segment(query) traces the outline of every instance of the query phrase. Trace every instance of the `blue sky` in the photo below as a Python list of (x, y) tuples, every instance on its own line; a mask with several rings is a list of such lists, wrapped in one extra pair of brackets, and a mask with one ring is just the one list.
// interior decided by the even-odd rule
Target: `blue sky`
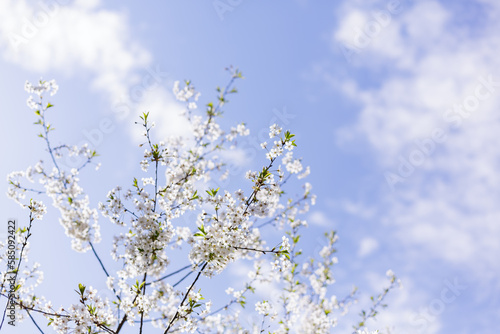
[[(126, 185), (133, 176), (141, 173), (137, 163), (141, 153), (134, 121), (145, 109), (150, 111), (161, 133), (181, 133), (183, 129), (171, 91), (174, 80), (192, 79), (205, 102), (214, 97), (214, 88), (227, 82), (226, 66), (238, 66), (246, 78), (237, 84), (240, 93), (232, 97), (223, 121), (227, 125), (245, 121), (258, 141), (258, 133), (276, 119), (297, 135), (298, 152), (313, 171), (309, 179), (319, 200), (307, 218), (311, 226), (303, 249), (314, 251), (321, 233), (333, 228), (340, 234), (336, 294), (347, 294), (351, 284), (359, 285), (365, 298), (384, 287), (384, 272), (390, 268), (402, 279), (404, 288), (393, 292), (388, 300), (389, 307), (373, 326), (391, 333), (496, 333), (500, 316), (500, 266), (497, 258), (500, 253), (500, 180), (497, 173), (500, 157), (498, 147), (500, 92), (500, 39), (498, 35), (500, 7), (494, 0), (468, 1), (307, 1), (167, 1), (106, 3), (98, 0), (63, 1), (45, 0), (50, 17), (46, 22), (38, 22), (35, 30), (23, 35), (23, 29), (45, 10), (38, 1), (5, 0), (0, 3), (0, 76), (2, 128), (0, 134), (2, 163), (0, 169), (2, 176), (37, 162), (43, 152), (23, 88), (25, 80), (56, 79), (60, 86), (51, 118), (56, 127), (55, 142), (81, 143), (98, 130), (100, 122), (110, 122), (112, 130), (94, 138), (93, 145), (100, 154), (101, 169), (96, 173), (88, 170), (81, 178), (95, 205), (116, 185)], [(71, 252), (55, 214), (50, 214), (38, 225), (32, 247), (47, 274), (42, 289), (47, 296), (55, 294), (54, 303), (68, 303), (67, 294), (81, 278), (94, 279), (84, 267), (93, 268), (95, 259)], [(1, 220), (13, 217), (25, 222), (26, 214), (1, 191)], [(158, 86), (144, 93), (142, 81), (153, 70), (156, 74)], [(243, 157), (253, 152), (249, 141), (240, 162), (245, 165), (260, 165)], [(442, 292), (453, 282), (461, 287), (453, 297)], [(349, 327), (349, 319), (344, 319), (339, 331)]]

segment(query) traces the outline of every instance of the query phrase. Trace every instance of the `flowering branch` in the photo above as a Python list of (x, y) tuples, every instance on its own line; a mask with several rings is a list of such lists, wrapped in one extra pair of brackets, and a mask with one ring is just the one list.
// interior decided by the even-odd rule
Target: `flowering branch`
[[(32, 198), (29, 205), (27, 206), (30, 211), (29, 216), (29, 224), (26, 230), (26, 235), (24, 238), (21, 248), (19, 256), (19, 260), (15, 269), (11, 267), (12, 271), (10, 272), (15, 275), (11, 278), (15, 284), (17, 282), (17, 278), (23, 257), (23, 254), (29, 238), (32, 234), (31, 233), (32, 224), (35, 218), (40, 218), (47, 211), (44, 205), (35, 201)], [(2, 316), (2, 320), (0, 324), (0, 330), (4, 323), (6, 313), (8, 305), (10, 300), (8, 300), (4, 309), (4, 311)], [(16, 285), (15, 289), (17, 290), (20, 287)], [(20, 232), (23, 233), (24, 231)]]
[[(49, 319), (49, 325), (58, 332), (119, 334), (126, 324), (139, 324), (139, 334), (147, 332), (149, 326), (160, 327), (165, 334), (175, 332), (243, 332), (248, 331), (235, 314), (226, 311), (236, 302), (245, 307), (247, 291), (254, 292), (254, 284), (275, 281), (281, 292), (278, 299), (255, 302), (255, 312), (263, 317), (251, 325), (255, 330), (284, 333), (327, 333), (337, 324), (332, 311), (349, 304), (355, 293), (338, 302), (334, 295), (327, 295), (327, 289), (334, 282), (332, 269), (337, 260), (334, 256), (335, 233), (327, 234), (328, 245), (319, 252), (320, 260), (302, 260), (299, 246), (302, 230), (308, 223), (300, 217), (315, 204), (316, 197), (311, 192), (312, 186), (305, 181), (303, 194), (287, 199), (288, 188), (295, 185), (291, 178), (304, 179), (310, 172), (309, 167), (303, 167), (301, 158), (295, 158), (295, 135), (276, 124), (269, 126), (269, 137), (274, 143), (260, 143), (267, 160), (261, 169), (248, 171), (244, 176), (251, 185), (251, 191), (232, 191), (210, 186), (210, 181), (219, 175), (221, 180), (229, 175), (229, 167), (221, 151), (238, 144), (236, 138), (250, 134), (243, 122), (226, 132), (218, 122), (229, 95), (238, 92), (232, 85), (243, 75), (236, 69), (230, 68), (231, 77), (224, 89), (217, 88), (217, 101), (206, 103), (206, 109), (197, 115), (199, 94), (189, 80), (182, 89), (177, 81), (174, 85), (174, 93), (179, 101), (186, 103), (185, 115), (191, 131), (187, 138), (170, 138), (155, 143), (152, 134), (155, 124), (149, 120), (149, 112), (141, 115), (145, 150), (140, 166), (150, 176), (133, 179), (132, 187), (124, 191), (118, 186), (108, 192), (104, 203), (99, 203), (98, 210), (121, 230), (113, 237), (111, 257), (121, 265), (115, 273), (96, 249), (100, 236), (97, 209), (90, 209), (90, 200), (79, 185), (78, 173), (98, 155), (86, 146), (51, 145), (49, 135), (53, 128), (46, 120), (45, 113), (53, 104), (44, 102), (42, 93), (58, 90), (54, 82), (41, 81), (37, 87), (27, 83), (26, 90), (39, 96), (38, 103), (30, 96), (27, 104), (39, 116), (38, 123), (44, 129), (40, 135), (45, 140), (54, 168), (48, 172), (41, 161), (25, 171), (10, 173), (8, 195), (21, 205), (26, 192), (48, 195), (61, 215), (60, 221), (71, 241), (73, 249), (80, 252), (91, 250), (105, 275), (107, 286), (114, 294), (112, 307), (108, 299), (102, 299), (96, 290), (79, 283), (79, 302), (55, 311), (49, 302), (40, 308), (43, 299), (33, 295), (34, 287), (22, 286), (19, 291), (19, 304), (28, 314), (37, 328), (41, 331), (31, 312), (36, 312)], [(212, 277), (221, 274), (229, 264), (244, 259), (254, 262), (255, 272), (249, 272), (250, 281), (241, 291), (225, 290), (233, 296), (224, 305), (211, 313), (212, 300), (205, 301), (200, 291), (193, 291), (201, 276)], [(283, 231), (282, 242), (269, 250), (267, 236), (262, 234), (261, 228), (270, 225)], [(68, 153), (84, 159), (78, 168), (67, 170), (56, 161)], [(46, 190), (26, 187), (18, 180), (22, 177), (32, 182), (35, 176)], [(189, 263), (174, 271), (169, 268), (172, 259), (186, 256)], [(364, 314), (363, 321), (376, 315), (375, 311), (390, 289), (385, 290), (370, 312)], [(178, 287), (194, 273), (195, 277), (185, 292)], [(266, 267), (260, 255), (275, 254)], [(31, 277), (38, 272), (36, 263), (32, 269), (22, 274)], [(171, 283), (166, 279), (181, 273), (182, 277)], [(187, 217), (185, 213), (193, 213), (196, 218)], [(276, 301), (284, 307), (275, 307)]]
[[(360, 330), (366, 326), (366, 321), (371, 318), (375, 318), (378, 313), (378, 307), (386, 308), (387, 304), (382, 303), (385, 298), (389, 292), (391, 290), (397, 286), (401, 286), (401, 281), (397, 279), (392, 270), (388, 270), (386, 274), (390, 281), (389, 287), (384, 288), (383, 292), (376, 298), (372, 296), (371, 300), (373, 304), (371, 307), (369, 312), (361, 311), (360, 315), (362, 319), (358, 324), (352, 327), (356, 330)], [(353, 333), (356, 334), (356, 332)]]
[(185, 295), (178, 308), (174, 316), (170, 321), (168, 326), (164, 332), (164, 334), (168, 333), (171, 327), (180, 315), (179, 310), (184, 304), (184, 303), (189, 295), (190, 292), (198, 280), (201, 274), (204, 270), (206, 267), (208, 263), (205, 263), (201, 269), (198, 273), (195, 279), (191, 285), (189, 286), (188, 290)]
[(36, 109), (35, 112), (40, 118), (35, 124), (41, 125), (43, 130), (43, 134), (38, 135), (46, 141), (47, 149), (54, 165), (58, 172), (58, 175), (61, 175), (61, 171), (56, 161), (53, 150), (50, 143), (49, 138), (49, 132), (55, 129), (51, 127), (51, 125), (46, 122), (45, 117), (46, 110), (54, 106), (51, 103), (43, 104), (43, 97), (42, 93), (45, 91), (51, 91), (51, 96), (57, 93), (58, 87), (54, 80), (49, 82), (41, 80), (39, 82), (39, 86), (33, 86), (27, 81), (25, 87), (26, 91), (37, 94), (39, 98), (39, 102), (35, 102), (31, 97), (28, 101), (28, 106), (32, 109)]

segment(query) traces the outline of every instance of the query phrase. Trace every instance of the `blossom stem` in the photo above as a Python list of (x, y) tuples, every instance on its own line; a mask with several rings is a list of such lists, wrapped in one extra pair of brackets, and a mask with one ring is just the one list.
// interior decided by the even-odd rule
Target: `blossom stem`
[[(89, 241), (89, 245), (90, 245), (93, 252), (93, 253), (97, 259), (107, 277), (111, 277), (110, 276), (103, 263), (96, 251), (92, 242)], [(113, 291), (118, 300), (121, 301), (121, 300), (120, 296), (119, 296), (114, 288), (113, 287)]]
[(166, 275), (162, 277), (151, 282), (144, 284), (146, 285), (150, 285), (156, 282), (162, 281), (163, 280), (176, 274), (185, 270), (186, 269), (190, 268), (193, 265), (186, 265), (186, 266), (176, 271)]
[[(48, 316), (67, 317), (69, 318), (69, 315), (54, 313), (47, 312), (37, 309), (36, 308), (27, 306), (22, 304), (22, 302), (16, 302), (15, 300), (15, 304), (21, 308), (22, 309), (23, 309), (43, 314), (44, 315)], [(7, 297), (8, 296), (2, 293), (1, 296)]]
[(44, 334), (44, 333), (35, 320), (29, 311), (30, 310), (26, 310), (27, 313), (30, 318), (39, 331), (43, 334)]
[[(117, 330), (113, 333), (117, 334), (119, 333), (123, 326), (125, 322), (128, 318), (128, 315), (125, 313), (117, 328)], [(136, 294), (136, 295), (132, 301), (132, 303), (130, 304), (134, 304), (137, 299), (139, 295), (140, 294)], [(144, 282), (146, 279), (146, 275), (143, 279)]]
[(271, 219), (257, 226), (257, 228), (260, 228), (269, 224), (276, 220), (277, 217), (279, 217), (283, 215), (295, 207), (295, 206), (299, 204), (307, 198), (308, 197), (304, 196), (298, 199), (292, 204), (278, 214), (277, 214)]
[(27, 191), (33, 192), (37, 194), (44, 194), (45, 192), (46, 191), (35, 190), (37, 189), (26, 188), (22, 186), (18, 183), (17, 184), (11, 181), (10, 183), (15, 187), (22, 190)]
[[(16, 272), (15, 270), (14, 281), (18, 280), (17, 279), (17, 276), (21, 265), (23, 253), (28, 241), (28, 239), (31, 235), (32, 222), (34, 221), (33, 213), (34, 212), (30, 211), (29, 220), (29, 225), (27, 229), (27, 234), (23, 242), (19, 256), (19, 263), (18, 261)], [(2, 316), (2, 320), (0, 324), (0, 330), (2, 327), (4, 322), (7, 309), (9, 302), (7, 302)], [(32, 209), (32, 207), (29, 208)]]
[(262, 319), (260, 333), (263, 333), (264, 331), (264, 326), (265, 322), (266, 314), (264, 314)]
[(91, 162), (92, 158), (89, 157), (88, 159), (87, 157), (87, 161), (86, 161), (78, 168), (77, 169), (78, 171), (82, 170), (85, 166)]
[(40, 113), (41, 115), (42, 124), (41, 124), (44, 130), (45, 134), (44, 138), (46, 142), (48, 151), (50, 155), (55, 167), (56, 167), (59, 177), (61, 174), (61, 172), (59, 167), (55, 159), (55, 158), (52, 147), (51, 148), (50, 142), (48, 138), (49, 131), (45, 121), (45, 111), (47, 110), (42, 104), (42, 98), (40, 95), (40, 105), (43, 109), (43, 112)]
[(110, 276), (103, 263), (102, 262), (95, 249), (92, 242), (89, 241), (89, 245), (90, 245), (94, 255), (95, 255), (98, 261), (106, 275), (108, 277)]
[(156, 210), (157, 201), (158, 193), (158, 160), (156, 160), (155, 163), (155, 192), (154, 203), (153, 212), (157, 211)]
[[(139, 334), (142, 334), (143, 329), (144, 313), (144, 308), (141, 312), (140, 327), (140, 329)], [(143, 296), (145, 295), (146, 291), (146, 284), (145, 284), (147, 277), (147, 273), (145, 273), (144, 276), (143, 281), (144, 285), (143, 286), (143, 290), (142, 292)]]
[(170, 322), (167, 328), (164, 333), (165, 334), (167, 334), (175, 321), (178, 318), (179, 314), (179, 310), (183, 305), (187, 298), (190, 292), (206, 267), (208, 263), (209, 262), (205, 262), (205, 263), (201, 269), (198, 273), (195, 279), (191, 285), (190, 286), (176, 312), (174, 316)]
[[(246, 202), (246, 206), (245, 210), (243, 214), (244, 215), (246, 214), (250, 205), (260, 189), (264, 183), (264, 180), (257, 179), (259, 180), (256, 182), (256, 186), (255, 188), (249, 197)], [(265, 169), (264, 167), (264, 171), (268, 171), (272, 166), (276, 158), (272, 158), (269, 164)]]
[(191, 271), (184, 276), (171, 287), (176, 287), (178, 285), (193, 273), (195, 271)]
[(283, 252), (279, 250), (268, 250), (258, 249), (243, 247), (236, 246), (232, 246), (234, 249), (239, 250), (246, 250), (251, 251), (260, 252), (264, 254), (271, 253), (273, 253), (278, 254)]

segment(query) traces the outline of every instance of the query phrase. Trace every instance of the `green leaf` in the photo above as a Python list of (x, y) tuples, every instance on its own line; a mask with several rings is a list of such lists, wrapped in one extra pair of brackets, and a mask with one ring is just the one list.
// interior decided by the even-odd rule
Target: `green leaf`
[(216, 196), (220, 188), (216, 188), (218, 189), (214, 189), (206, 190), (206, 191), (208, 195), (214, 197), (212, 196)]
[(280, 254), (284, 256), (289, 260), (290, 260), (290, 256), (288, 251), (284, 250), (286, 251), (280, 251)]
[(26, 227), (21, 228), (20, 226), (16, 231), (16, 233), (24, 233), (28, 230), (27, 229)]
[(83, 295), (86, 288), (83, 284), (79, 283), (79, 290), (81, 295)]
[(290, 133), (290, 131), (286, 131), (285, 134), (285, 140), (287, 141), (294, 137), (295, 135)]
[(205, 229), (204, 231), (204, 226), (202, 225), (198, 227), (198, 230), (202, 233), (200, 234), (199, 232), (194, 235), (196, 236), (205, 236), (206, 234)]

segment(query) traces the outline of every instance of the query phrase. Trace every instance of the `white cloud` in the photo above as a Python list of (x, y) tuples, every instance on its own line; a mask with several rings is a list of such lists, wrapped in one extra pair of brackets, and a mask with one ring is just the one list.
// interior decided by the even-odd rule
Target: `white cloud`
[(307, 221), (315, 225), (322, 227), (332, 227), (334, 223), (333, 222), (324, 212), (315, 210), (310, 213), (308, 217)]
[[(246, 301), (258, 301), (267, 300), (276, 305), (280, 305), (280, 300), (282, 289), (278, 283), (274, 280), (264, 281), (257, 280), (252, 285), (255, 289), (255, 294), (246, 296), (250, 298)], [(251, 281), (247, 273), (256, 271), (252, 265), (239, 261), (231, 263), (229, 267), (229, 272), (235, 278), (234, 282), (240, 282), (232, 287), (237, 291), (244, 288), (244, 282)], [(263, 261), (261, 264), (261, 269), (263, 273), (270, 273), (272, 270), (271, 265), (269, 261)]]
[[(373, 330), (378, 329), (380, 334), (392, 334), (396, 333), (415, 334), (432, 334), (439, 333), (442, 326), (442, 321), (438, 315), (430, 309), (430, 305), (441, 298), (440, 291), (447, 286), (442, 281), (436, 284), (437, 292), (434, 291), (430, 292), (426, 289), (418, 285), (418, 281), (409, 276), (401, 276), (396, 272), (397, 277), (402, 279), (402, 288), (396, 285), (386, 296), (382, 303), (389, 305), (385, 309), (379, 306), (377, 316), (373, 319), (369, 319), (366, 323), (367, 328)], [(370, 295), (376, 297), (384, 291), (382, 290), (390, 285), (388, 279), (385, 275), (374, 272), (364, 272), (363, 277), (368, 286), (360, 287), (360, 292), (356, 305), (352, 306), (350, 311), (343, 319), (339, 319), (339, 323), (338, 332), (346, 333), (352, 328), (352, 324), (359, 322), (360, 318), (359, 313), (362, 310), (368, 311), (372, 307), (373, 303), (370, 299)], [(444, 312), (449, 304), (445, 304)]]
[(353, 43), (353, 39), (359, 29), (361, 29), (367, 23), (369, 19), (367, 15), (363, 12), (358, 10), (350, 10), (347, 15), (343, 18), (339, 27), (335, 32), (333, 36), (335, 41), (350, 43)]
[(142, 112), (150, 110), (152, 120), (156, 121), (161, 136), (185, 134), (188, 128), (184, 119), (179, 116), (181, 108), (170, 91), (173, 80), (157, 66), (151, 66), (152, 55), (133, 38), (129, 20), (126, 14), (104, 8), (99, 0), (83, 0), (73, 1), (53, 0), (45, 3), (35, 3), (24, 0), (8, 0), (0, 2), (0, 52), (5, 60), (24, 69), (43, 73), (51, 71), (73, 77), (90, 78), (92, 88), (102, 94), (110, 103), (116, 119), (125, 121), (132, 136), (136, 136), (138, 127), (133, 124)]
[[(431, 153), (425, 155), (422, 165), (414, 166), (414, 171), (397, 183), (394, 192), (381, 192), (378, 199), (368, 205), (377, 207), (374, 218), (390, 226), (399, 241), (394, 247), (405, 253), (401, 255), (409, 265), (408, 270), (418, 272), (415, 263), (444, 263), (458, 271), (467, 273), (468, 277), (490, 292), (490, 296), (476, 289), (478, 303), (488, 300), (499, 288), (492, 283), (492, 276), (500, 274), (497, 256), (500, 252), (500, 226), (498, 222), (500, 215), (500, 190), (498, 135), (500, 128), (500, 87), (494, 87), (494, 92), (487, 98), (479, 101), (478, 108), (467, 116), (459, 116), (454, 106), (472, 100), (481, 79), (491, 75), (494, 82), (500, 82), (500, 61), (498, 57), (500, 51), (499, 22), (493, 17), (483, 17), (468, 27), (460, 22), (462, 12), (449, 2), (446, 7), (437, 1), (420, 1), (406, 7), (366, 48), (360, 50), (353, 62), (348, 65), (370, 77), (373, 83), (366, 84), (363, 78), (322, 73), (323, 80), (334, 89), (339, 90), (361, 106), (357, 119), (353, 124), (338, 131), (338, 143), (343, 144), (363, 137), (375, 155), (380, 168), (380, 178), (384, 181), (384, 170), (398, 174), (399, 155), (408, 160), (413, 151), (422, 150), (416, 142), (429, 139), (435, 129), (442, 129), (446, 137), (441, 143), (436, 143)], [(416, 305), (412, 294), (397, 300), (394, 308), (380, 314), (378, 323), (397, 322), (396, 332), (413, 333), (438, 333), (442, 325), (441, 314), (421, 320), (407, 306)], [(353, 15), (360, 17), (360, 8), (367, 8), (346, 1), (345, 10), (339, 14), (345, 19), (332, 34), (335, 44), (345, 35)], [(482, 1), (490, 5), (483, 10), (498, 13), (500, 9), (498, 2)], [(358, 212), (353, 205), (346, 205), (347, 211)], [(446, 116), (454, 116), (456, 123), (445, 121)], [(404, 324), (409, 319), (415, 323), (412, 327)], [(382, 245), (395, 239), (379, 240)], [(425, 330), (417, 331), (425, 323)], [(480, 34), (475, 25), (481, 25)]]
[(373, 238), (369, 237), (364, 237), (366, 238), (361, 239), (358, 251), (358, 256), (360, 257), (364, 257), (369, 255), (375, 251), (379, 248), (379, 244), (377, 240)]
[[(156, 88), (144, 92), (140, 101), (133, 109), (131, 115), (139, 115), (145, 112), (149, 112), (149, 120), (154, 121), (156, 125), (153, 131), (153, 137), (162, 140), (171, 137), (184, 136), (189, 133), (190, 125), (188, 121), (182, 114), (184, 106), (175, 99), (174, 96), (158, 85)], [(144, 128), (140, 126), (136, 125), (133, 133), (136, 141), (143, 142), (144, 138), (143, 134)]]
[(250, 156), (249, 156), (248, 152), (241, 148), (235, 147), (234, 149), (224, 150), (218, 153), (222, 159), (222, 160), (227, 162), (228, 163), (238, 167), (243, 167), (248, 166), (251, 162)]
[(343, 200), (340, 205), (342, 209), (350, 214), (360, 217), (364, 219), (368, 219), (373, 218), (376, 212), (375, 208), (367, 206), (365, 203), (359, 202), (356, 203), (352, 201), (348, 200)]
[[(396, 70), (379, 79), (379, 84), (363, 88), (359, 82), (342, 83), (343, 78), (328, 78), (333, 86), (343, 90), (363, 105), (357, 121), (350, 127), (339, 131), (339, 142), (345, 142), (357, 137), (365, 137), (376, 152), (379, 163), (385, 170), (397, 173), (399, 154), (408, 160), (411, 153), (419, 148), (415, 141), (430, 139), (434, 129), (441, 128), (447, 136), (443, 143), (435, 143), (434, 151), (426, 157), (422, 166), (415, 166), (415, 171), (398, 184), (396, 192), (387, 196), (385, 219), (398, 227), (397, 233), (404, 242), (422, 246), (433, 256), (455, 263), (486, 267), (493, 264), (495, 258), (486, 255), (500, 252), (500, 245), (492, 241), (500, 232), (492, 218), (500, 215), (497, 204), (500, 199), (498, 168), (500, 157), (496, 145), (500, 122), (497, 111), (500, 106), (500, 87), (488, 99), (480, 102), (478, 109), (467, 118), (463, 117), (458, 127), (444, 121), (445, 115), (454, 104), (463, 103), (468, 97), (473, 96), (481, 76), (485, 78), (491, 73), (495, 82), (500, 82), (498, 54), (500, 41), (496, 32), (497, 23), (491, 21), (483, 36), (467, 38), (467, 33), (453, 24), (453, 7), (444, 7), (435, 1), (423, 1), (407, 8), (385, 28), (392, 32), (378, 35), (366, 49), (361, 50), (358, 63), (351, 65), (378, 72), (380, 66), (395, 66)], [(345, 19), (333, 34), (339, 38), (345, 34), (354, 17), (360, 17), (359, 8), (346, 6)], [(346, 202), (343, 206), (350, 212), (363, 212), (353, 204)], [(392, 52), (403, 47), (404, 51)]]
[[(442, 327), (442, 323), (439, 317), (429, 309), (429, 304), (436, 298), (441, 296), (432, 296), (422, 289), (417, 286), (413, 280), (408, 277), (402, 278), (403, 286), (401, 289), (397, 288), (389, 293), (387, 299), (388, 307), (377, 314), (375, 321), (369, 321), (368, 324), (373, 324), (374, 328), (380, 328), (383, 333), (428, 334), (439, 333)], [(378, 286), (373, 286), (373, 291), (380, 291), (380, 286), (387, 286), (387, 282), (383, 282), (380, 277)], [(377, 282), (374, 278), (372, 281)]]
[(66, 1), (50, 1), (46, 7), (41, 3), (33, 4), (24, 0), (16, 1), (7, 0), (0, 3), (0, 43), (4, 59), (26, 69), (42, 72), (46, 72), (54, 69), (67, 74), (78, 73), (92, 73), (94, 77), (93, 82), (94, 88), (109, 94), (111, 99), (126, 92), (135, 79), (134, 72), (138, 69), (144, 68), (151, 60), (151, 55), (131, 38), (127, 17), (123, 14), (100, 8), (100, 1), (78, 1), (63, 5)]

